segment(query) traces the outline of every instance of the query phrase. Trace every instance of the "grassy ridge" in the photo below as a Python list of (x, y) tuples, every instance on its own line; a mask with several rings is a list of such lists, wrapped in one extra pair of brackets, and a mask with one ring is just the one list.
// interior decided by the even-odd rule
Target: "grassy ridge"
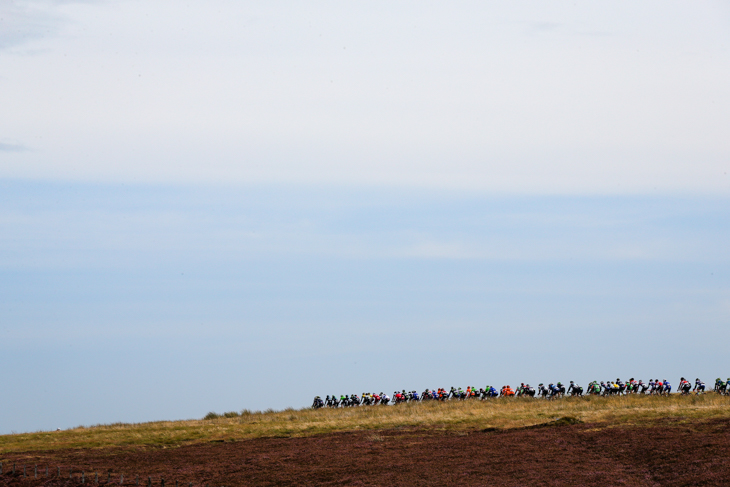
[(172, 447), (196, 442), (241, 440), (260, 437), (301, 436), (361, 429), (372, 430), (402, 427), (424, 427), (444, 429), (513, 428), (543, 423), (564, 416), (575, 417), (585, 422), (599, 423), (599, 427), (609, 427), (614, 424), (649, 426), (657, 419), (672, 418), (684, 422), (716, 418), (730, 418), (730, 398), (711, 394), (700, 396), (683, 397), (676, 395), (669, 397), (644, 396), (567, 398), (551, 401), (523, 398), (498, 399), (487, 401), (450, 401), (443, 403), (432, 402), (400, 405), (313, 410), (309, 409), (272, 412), (244, 412), (239, 416), (204, 420), (170, 421), (135, 424), (117, 424), (80, 427), (64, 431), (16, 434), (0, 436), (0, 455), (14, 452), (79, 448), (126, 447)]

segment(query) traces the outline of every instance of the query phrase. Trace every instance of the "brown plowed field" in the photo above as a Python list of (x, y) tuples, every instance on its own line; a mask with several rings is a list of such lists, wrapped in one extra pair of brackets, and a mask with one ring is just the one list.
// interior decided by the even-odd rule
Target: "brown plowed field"
[[(212, 486), (261, 485), (453, 485), (619, 485), (632, 486), (661, 485), (730, 485), (730, 419), (688, 423), (666, 420), (647, 426), (612, 426), (604, 424), (573, 424), (494, 431), (454, 431), (411, 429), (349, 432), (299, 438), (265, 438), (189, 445), (175, 448), (143, 449), (114, 448), (18, 453), (5, 457), (0, 485), (24, 487), (44, 485), (80, 485), (80, 471), (86, 471), (86, 483), (94, 486), (94, 472), (99, 472), (100, 485), (107, 485), (108, 471), (112, 475), (110, 484), (118, 485), (122, 473), (126, 485), (133, 486), (138, 474), (144, 487), (149, 476), (156, 487), (164, 477), (167, 487), (179, 482), (181, 486), (207, 484)], [(62, 467), (62, 480), (55, 477), (57, 465)], [(40, 477), (35, 480), (33, 467), (38, 464)], [(75, 469), (74, 478), (68, 481), (69, 467)], [(17, 463), (15, 476), (10, 475), (13, 460)], [(50, 465), (50, 478), (45, 477), (45, 465)], [(22, 477), (22, 465), (26, 465), (28, 478)]]

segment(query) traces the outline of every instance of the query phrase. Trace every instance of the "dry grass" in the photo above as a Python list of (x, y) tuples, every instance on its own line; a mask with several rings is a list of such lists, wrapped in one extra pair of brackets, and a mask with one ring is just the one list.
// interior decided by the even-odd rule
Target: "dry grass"
[(604, 398), (597, 397), (573, 398), (551, 401), (523, 398), (500, 399), (488, 401), (453, 401), (442, 403), (405, 404), (400, 406), (312, 410), (308, 409), (261, 412), (244, 411), (240, 416), (201, 420), (156, 422), (137, 424), (118, 424), (83, 427), (57, 432), (40, 432), (0, 436), (0, 455), (14, 452), (79, 448), (122, 447), (172, 447), (193, 443), (211, 441), (232, 441), (261, 437), (277, 437), (300, 436), (364, 429), (374, 431), (372, 438), (377, 441), (377, 430), (407, 427), (424, 427), (460, 431), (478, 428), (514, 428), (542, 423), (566, 416), (575, 417), (585, 422), (598, 423), (596, 427), (610, 427), (615, 424), (645, 426), (651, 426), (657, 419), (670, 418), (683, 422), (717, 418), (730, 418), (730, 398), (709, 394), (698, 397), (653, 397), (639, 396)]

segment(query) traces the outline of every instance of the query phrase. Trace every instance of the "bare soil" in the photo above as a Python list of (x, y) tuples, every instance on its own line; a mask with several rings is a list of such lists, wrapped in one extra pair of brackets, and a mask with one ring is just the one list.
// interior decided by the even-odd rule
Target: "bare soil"
[[(99, 485), (117, 486), (123, 473), (125, 485), (133, 486), (138, 475), (140, 484), (146, 487), (149, 477), (155, 487), (164, 479), (166, 487), (195, 485), (224, 486), (263, 485), (385, 485), (399, 483), (414, 485), (561, 485), (685, 486), (704, 485), (730, 485), (730, 420), (684, 422), (674, 419), (643, 426), (615, 426), (603, 424), (574, 424), (564, 421), (539, 427), (504, 430), (453, 431), (434, 429), (406, 429), (346, 432), (299, 438), (265, 438), (197, 444), (173, 448), (111, 448), (18, 453), (4, 457), (0, 486), (22, 487), (80, 485), (81, 470), (85, 472), (85, 483), (95, 486), (95, 473), (99, 473)], [(34, 477), (34, 465), (38, 465), (38, 479)], [(61, 467), (61, 478), (57, 478), (57, 466)], [(49, 465), (49, 477), (45, 476), (45, 467)], [(10, 472), (15, 461), (15, 476)]]

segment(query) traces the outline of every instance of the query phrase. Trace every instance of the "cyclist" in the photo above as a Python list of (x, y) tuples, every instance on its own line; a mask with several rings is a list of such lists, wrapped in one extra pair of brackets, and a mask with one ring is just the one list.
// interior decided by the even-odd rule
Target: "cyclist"
[(693, 389), (694, 392), (696, 389), (696, 394), (703, 394), (705, 390), (705, 383), (698, 378), (696, 378), (695, 385)]
[(584, 389), (573, 382), (575, 381), (570, 381), (570, 382), (569, 386), (567, 390), (567, 394), (572, 395), (582, 396), (583, 390)]

